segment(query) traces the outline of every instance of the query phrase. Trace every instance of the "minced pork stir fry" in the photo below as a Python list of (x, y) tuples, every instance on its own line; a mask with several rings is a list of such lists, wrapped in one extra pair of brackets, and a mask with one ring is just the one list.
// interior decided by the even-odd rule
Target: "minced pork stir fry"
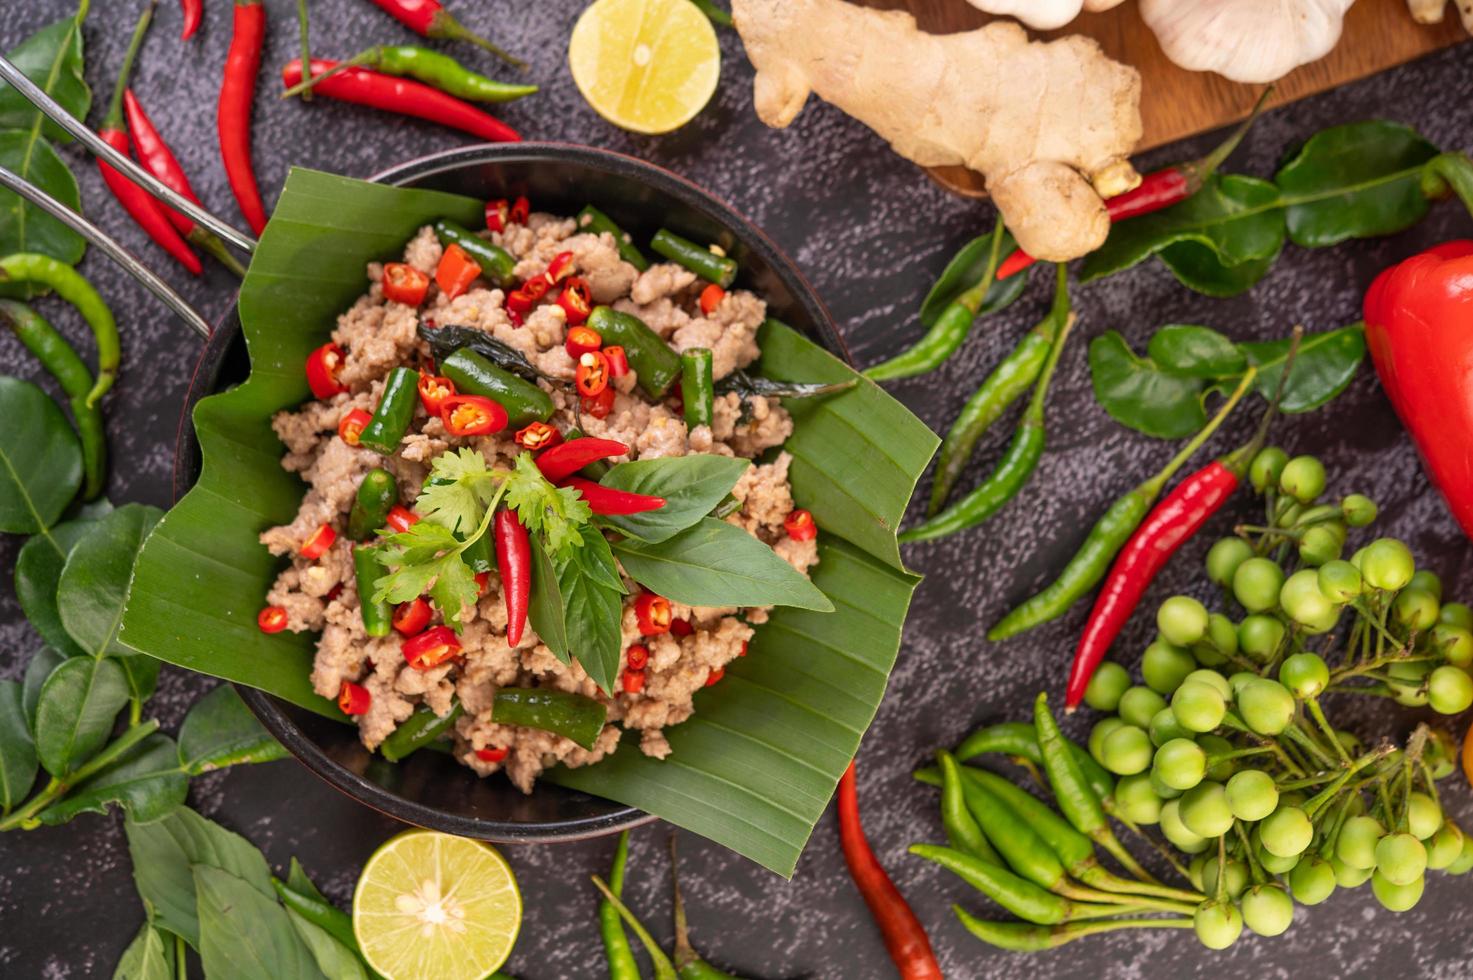
[(549, 765), (591, 765), (617, 749), (623, 729), (638, 730), (640, 751), (661, 759), (672, 750), (662, 730), (692, 716), (694, 693), (721, 680), (727, 664), (741, 656), (769, 608), (684, 604), (640, 585), (629, 558), (688, 548), (698, 534), (747, 557), (769, 578), (805, 576), (817, 560), (817, 527), (790, 495), (788, 454), (779, 450), (794, 426), (777, 395), (821, 395), (821, 386), (784, 386), (746, 375), (767, 310), (761, 297), (730, 286), (734, 261), (662, 231), (654, 247), (678, 261), (649, 265), (609, 220), (591, 208), (575, 219), (534, 212), (520, 199), (487, 205), (488, 230), (476, 234), (445, 220), (419, 230), (397, 263), (367, 265), (368, 287), (305, 366), (315, 399), (272, 422), (287, 451), (282, 463), (309, 487), (295, 519), (260, 536), (273, 554), (291, 558), (267, 596), (261, 629), (320, 632), (312, 675), (314, 689), (356, 720), (363, 744), (394, 759), (435, 738), (450, 738), (456, 758), (482, 775), (501, 770), (525, 792)]

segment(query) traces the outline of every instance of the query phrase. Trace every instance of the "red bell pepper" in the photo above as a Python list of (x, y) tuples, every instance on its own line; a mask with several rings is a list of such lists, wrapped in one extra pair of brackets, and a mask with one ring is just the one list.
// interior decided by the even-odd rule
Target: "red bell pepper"
[(1364, 302), (1367, 343), (1380, 379), (1399, 417), (1410, 433), (1431, 476), (1466, 534), (1473, 538), (1473, 424), (1473, 240), (1446, 242), (1383, 271), (1372, 283)]

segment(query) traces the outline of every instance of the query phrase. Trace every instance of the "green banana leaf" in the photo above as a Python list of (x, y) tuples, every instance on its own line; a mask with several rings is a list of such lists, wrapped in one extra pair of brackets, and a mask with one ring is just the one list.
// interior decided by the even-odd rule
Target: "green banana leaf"
[[(902, 626), (917, 579), (902, 566), (894, 532), (936, 444), (936, 437), (904, 407), (797, 332), (772, 321), (763, 327), (761, 373), (780, 380), (857, 381), (853, 388), (825, 398), (790, 402), (796, 421), (792, 481), (797, 502), (813, 511), (823, 532), (814, 582), (834, 602), (832, 614), (780, 608), (758, 629), (747, 656), (731, 664), (722, 683), (698, 693), (694, 718), (666, 732), (675, 751), (663, 762), (642, 756), (632, 738), (609, 761), (584, 769), (551, 771), (543, 778), (632, 805), (723, 844), (787, 877), (880, 703), (898, 650)], [(310, 350), (325, 342), (336, 316), (364, 290), (364, 262), (396, 255), (418, 227), (440, 216), (473, 225), (482, 207), (479, 201), (430, 191), (398, 189), (305, 170), (293, 170), (256, 252), (238, 302), (253, 369), (246, 383), (200, 402), (193, 416), (203, 452), (202, 477), (149, 537), (137, 565), (120, 635), (123, 644), (184, 667), (255, 687), (323, 715), (341, 718), (334, 703), (313, 693), (308, 679), (315, 636), (260, 632), (254, 619), (280, 564), (256, 540), (260, 531), (294, 517), (303, 484), (278, 466), (284, 450), (269, 426), (272, 413), (299, 404), (310, 395), (300, 367)]]

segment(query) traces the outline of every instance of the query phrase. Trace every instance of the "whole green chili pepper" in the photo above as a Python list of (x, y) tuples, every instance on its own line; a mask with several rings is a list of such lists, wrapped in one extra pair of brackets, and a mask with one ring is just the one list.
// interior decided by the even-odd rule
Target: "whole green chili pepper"
[(1213, 434), (1253, 384), (1258, 370), (1250, 365), (1234, 391), (1204, 428), (1158, 473), (1116, 501), (1096, 523), (1076, 554), (1054, 582), (1010, 612), (987, 632), (987, 638), (994, 642), (1011, 637), (1060, 616), (1102, 578), (1115, 555), (1134, 532), (1167, 482)]
[(402, 366), (394, 368), (388, 377), (378, 405), (370, 421), (363, 429), (358, 443), (383, 455), (391, 455), (396, 452), (408, 429), (419, 401), (417, 389), (419, 374), (416, 370)]
[[(610, 980), (639, 980), (639, 969), (617, 910), (606, 900), (601, 900), (598, 910), (601, 932), (608, 962)], [(608, 882), (610, 889), (616, 897), (621, 897), (628, 855), (629, 835), (627, 829), (619, 836)]]
[(31, 282), (48, 287), (78, 310), (93, 332), (98, 352), (98, 371), (96, 379), (83, 401), (88, 408), (94, 407), (115, 381), (120, 359), (120, 341), (116, 322), (110, 309), (92, 285), (73, 268), (49, 256), (35, 253), (16, 253), (0, 259), (0, 280)]
[(651, 247), (655, 252), (701, 277), (726, 288), (734, 281), (738, 270), (738, 263), (729, 257), (712, 251), (665, 229), (660, 229), (651, 241)]
[(456, 244), (478, 263), (486, 277), (504, 282), (510, 279), (516, 264), (516, 259), (506, 250), (483, 238), (461, 225), (448, 219), (439, 219), (433, 226), (434, 232), (442, 245)]
[(434, 741), (452, 726), (463, 713), (463, 706), (457, 701), (451, 710), (443, 717), (437, 716), (434, 711), (426, 707), (420, 707), (394, 730), (379, 746), (379, 752), (391, 762), (397, 762)]
[(478, 353), (463, 349), (443, 360), (440, 365), (441, 373), (453, 381), (458, 393), (489, 397), (507, 410), (510, 428), (521, 428), (533, 421), (544, 421), (552, 415), (554, 408), (551, 397), (536, 385), (496, 365)]
[(604, 306), (596, 306), (590, 314), (586, 325), (600, 334), (606, 346), (613, 345), (622, 346), (632, 369), (636, 372), (640, 386), (651, 398), (662, 398), (681, 374), (681, 361), (679, 355), (657, 334), (635, 316)]
[(353, 562), (362, 620), (366, 634), (371, 637), (384, 637), (389, 635), (391, 627), (392, 608), (388, 602), (373, 602), (374, 584), (383, 573), (383, 568), (374, 557), (375, 547), (358, 545), (353, 548)]
[(914, 844), (909, 847), (909, 853), (933, 862), (952, 872), (1009, 912), (1030, 923), (1050, 925), (1073, 920), (1119, 914), (1123, 910), (1117, 905), (1099, 905), (1077, 904), (1041, 888), (1001, 867), (952, 848), (926, 844)]
[(1144, 919), (1123, 919), (1094, 922), (1063, 923), (1052, 927), (1019, 922), (997, 922), (978, 919), (959, 906), (953, 905), (953, 911), (966, 929), (976, 937), (994, 947), (1011, 951), (1032, 952), (1055, 948), (1073, 940), (1111, 931), (1140, 928), (1193, 928), (1192, 918)]
[(992, 285), (1000, 259), (1001, 247), (1005, 231), (1004, 224), (1000, 215), (993, 234), (985, 275), (978, 284), (958, 296), (941, 314), (935, 323), (915, 345), (895, 357), (861, 372), (871, 380), (876, 381), (904, 378), (928, 372), (938, 367), (957, 350), (970, 332), (978, 311)]
[(1066, 266), (1059, 264), (1054, 302), (1050, 311), (991, 372), (966, 403), (944, 438), (938, 452), (927, 516), (931, 517), (940, 512), (961, 473), (971, 458), (978, 440), (1002, 414), (1038, 377), (1068, 317), (1069, 305)]
[[(318, 74), (285, 91), (282, 98), (309, 93), (316, 83), (350, 68), (360, 67), (399, 77), (410, 77), (464, 100), (487, 103), (504, 103), (535, 93), (538, 89), (537, 85), (504, 83), (475, 73), (452, 58), (439, 52), (413, 45), (379, 45), (366, 49), (339, 63), (329, 71)], [(301, 64), (310, 64), (309, 59), (304, 56)]]
[(359, 947), (353, 929), (351, 916), (325, 900), (303, 895), (273, 876), (271, 882), (283, 904), (309, 922), (327, 932), (354, 953), (359, 955)]
[(355, 541), (365, 541), (373, 537), (375, 531), (385, 526), (388, 513), (398, 501), (397, 485), (394, 476), (384, 468), (375, 468), (364, 475), (358, 489), (349, 515), (348, 528), (349, 537)]
[(648, 931), (624, 904), (598, 876), (592, 876), (593, 883), (603, 895), (605, 900), (614, 908), (619, 916), (639, 938), (651, 960), (656, 980), (681, 980), (674, 965)]
[(607, 710), (604, 705), (588, 697), (556, 689), (505, 687), (499, 689), (494, 697), (492, 719), (497, 723), (542, 729), (567, 738), (586, 749), (593, 748), (606, 720)]
[[(995, 753), (1026, 760), (1036, 765), (1042, 765), (1042, 753), (1037, 741), (1034, 725), (1018, 722), (1006, 722), (983, 728), (975, 732), (953, 750), (959, 761), (965, 762), (984, 754)], [(1110, 799), (1114, 789), (1114, 779), (1082, 747), (1066, 739), (1091, 788), (1101, 800)]]
[(1075, 318), (1070, 313), (1052, 346), (1029, 403), (1020, 419), (1012, 441), (992, 474), (981, 484), (941, 513), (900, 535), (898, 539), (905, 542), (927, 540), (949, 535), (974, 526), (988, 519), (1016, 496), (1030, 479), (1042, 456), (1046, 439), (1044, 423), (1044, 413), (1048, 387)]
[(680, 354), (682, 368), (681, 389), (684, 417), (687, 426), (692, 429), (700, 425), (711, 426), (714, 411), (713, 372), (713, 355), (711, 349), (697, 347), (685, 350)]
[(675, 938), (673, 960), (681, 980), (741, 980), (734, 975), (718, 969), (702, 959), (690, 944), (687, 918), (679, 883), (676, 838), (672, 834), (670, 841), (672, 875), (672, 902)]
[(10, 299), (0, 299), (0, 319), (8, 323), (16, 336), (56, 380), (68, 399), (83, 448), (84, 476), (83, 499), (93, 499), (101, 493), (106, 479), (106, 446), (104, 425), (100, 409), (87, 400), (95, 381), (81, 358), (54, 326), (27, 305)]
[(937, 752), (940, 774), (942, 822), (947, 837), (953, 848), (985, 861), (1001, 865), (1001, 858), (988, 841), (967, 806), (960, 768), (954, 756), (944, 750)]
[(1059, 858), (1034, 829), (1018, 820), (1002, 800), (978, 784), (970, 784), (966, 800), (982, 830), (996, 850), (1015, 872), (1036, 885), (1059, 894), (1068, 894), (1069, 886), (1065, 869)]
[(613, 236), (621, 259), (634, 266), (641, 272), (646, 271), (650, 264), (647, 259), (633, 242), (631, 237), (606, 214), (590, 204), (578, 213), (578, 226), (581, 230), (597, 234), (608, 233)]

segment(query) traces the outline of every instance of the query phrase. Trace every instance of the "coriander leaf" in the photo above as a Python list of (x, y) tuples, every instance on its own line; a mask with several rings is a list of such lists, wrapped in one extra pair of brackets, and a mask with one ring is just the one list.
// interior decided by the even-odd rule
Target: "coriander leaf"
[(397, 604), (411, 601), (427, 592), (440, 569), (441, 559), (433, 559), (424, 563), (403, 566), (376, 580), (373, 599), (375, 603), (386, 602)]
[(529, 532), (544, 538), (552, 555), (557, 556), (579, 546), (584, 538), (580, 529), (591, 519), (591, 510), (578, 492), (571, 488), (557, 488), (543, 476), (529, 452), (518, 457), (515, 469), (507, 476), (505, 482), (506, 506), (514, 510)]
[(437, 570), (434, 582), (429, 589), (430, 596), (437, 608), (441, 610), (446, 624), (459, 633), (461, 626), (460, 617), (463, 607), (472, 606), (476, 603), (479, 591), (472, 571), (457, 554), (452, 554), (439, 561), (436, 565)]
[(415, 510), (426, 521), (467, 537), (480, 525), (486, 509), (496, 497), (498, 477), (487, 468), (485, 457), (473, 449), (463, 447), (456, 451), (443, 453), (432, 462), (430, 477), (415, 504)]
[(375, 554), (376, 560), (388, 567), (398, 567), (417, 564), (434, 559), (441, 553), (457, 549), (461, 543), (447, 527), (421, 520), (406, 531), (383, 537), (381, 546)]

